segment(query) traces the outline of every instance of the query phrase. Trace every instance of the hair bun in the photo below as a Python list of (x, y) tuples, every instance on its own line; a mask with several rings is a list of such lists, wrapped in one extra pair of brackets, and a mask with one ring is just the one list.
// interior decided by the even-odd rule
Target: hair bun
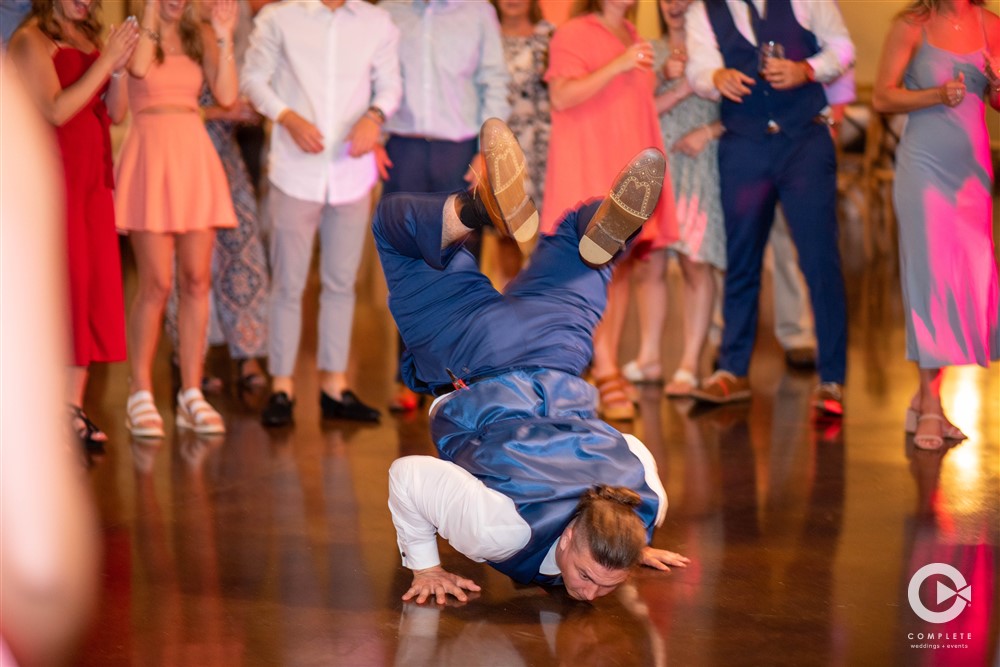
[(616, 502), (631, 508), (637, 507), (641, 504), (641, 499), (638, 493), (631, 489), (619, 486), (614, 486), (598, 485), (594, 491), (596, 496), (603, 499)]

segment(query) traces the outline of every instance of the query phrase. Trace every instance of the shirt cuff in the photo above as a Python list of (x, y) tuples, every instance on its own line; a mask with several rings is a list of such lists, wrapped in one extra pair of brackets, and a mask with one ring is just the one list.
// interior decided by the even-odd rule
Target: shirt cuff
[(403, 566), (411, 570), (420, 570), (440, 565), (440, 560), (436, 538), (428, 542), (416, 543), (405, 545), (399, 542), (399, 547)]
[(813, 69), (814, 76), (814, 80), (824, 84), (832, 82), (840, 76), (843, 72), (839, 64), (839, 60), (835, 58), (825, 58), (821, 53), (805, 60)]
[(714, 74), (716, 70), (704, 70), (689, 78), (689, 83), (697, 95), (702, 98), (712, 101), (719, 102), (722, 98), (721, 94), (714, 84)]
[(282, 113), (291, 108), (290, 107), (282, 104), (283, 105), (275, 105), (270, 109), (264, 110), (264, 115), (277, 124), (278, 120)]

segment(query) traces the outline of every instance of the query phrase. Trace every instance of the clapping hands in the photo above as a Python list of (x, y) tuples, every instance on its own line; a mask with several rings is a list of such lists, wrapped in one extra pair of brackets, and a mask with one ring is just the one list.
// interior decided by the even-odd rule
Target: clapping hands
[(138, 23), (134, 17), (130, 17), (119, 25), (111, 27), (109, 33), (107, 41), (100, 56), (108, 63), (109, 72), (119, 72), (130, 60), (138, 43), (140, 34)]

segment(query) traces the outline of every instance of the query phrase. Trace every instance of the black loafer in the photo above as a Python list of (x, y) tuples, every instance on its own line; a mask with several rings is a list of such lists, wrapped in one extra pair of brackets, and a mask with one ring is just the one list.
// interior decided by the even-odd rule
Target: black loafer
[(790, 369), (801, 371), (812, 371), (816, 370), (816, 349), (809, 347), (789, 348), (785, 353), (786, 364)]
[(279, 427), (286, 426), (292, 423), (294, 402), (286, 392), (278, 392), (270, 395), (268, 399), (267, 403), (262, 412), (261, 419), (263, 425), (269, 427)]
[(381, 412), (365, 404), (350, 390), (344, 390), (339, 401), (321, 391), (320, 402), (323, 419), (339, 419), (366, 422), (379, 422)]

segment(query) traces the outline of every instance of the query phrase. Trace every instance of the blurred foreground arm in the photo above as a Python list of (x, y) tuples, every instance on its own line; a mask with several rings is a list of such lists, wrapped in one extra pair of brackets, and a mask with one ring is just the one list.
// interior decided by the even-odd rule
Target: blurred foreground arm
[(70, 664), (75, 643), (85, 628), (95, 598), (98, 559), (95, 518), (84, 475), (65, 424), (62, 382), (68, 347), (65, 296), (64, 224), (55, 185), (62, 181), (55, 160), (57, 154), (38, 115), (9, 66), (0, 63), (0, 115), (5, 120), (0, 126), (0, 313), (4, 333), (0, 343), (0, 493), (0, 634), (21, 666)]

